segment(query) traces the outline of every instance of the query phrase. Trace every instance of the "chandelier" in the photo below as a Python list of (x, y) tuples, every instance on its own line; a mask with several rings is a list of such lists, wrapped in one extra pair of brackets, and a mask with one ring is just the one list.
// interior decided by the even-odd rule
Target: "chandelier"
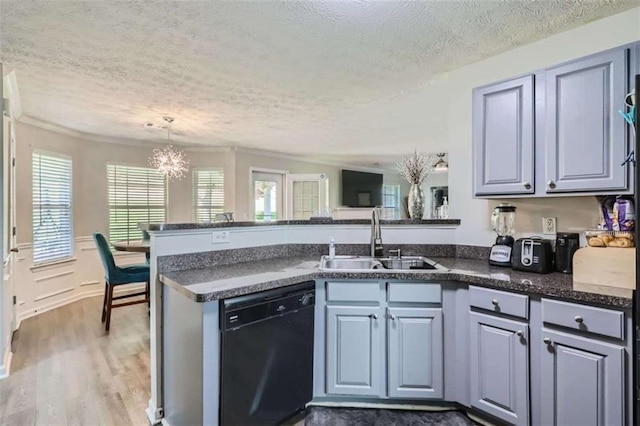
[(163, 119), (167, 124), (167, 139), (169, 143), (165, 148), (153, 150), (153, 154), (149, 161), (150, 165), (170, 180), (177, 179), (184, 177), (188, 169), (189, 164), (186, 155), (183, 151), (173, 148), (170, 138), (171, 126), (174, 120), (174, 117), (163, 117)]

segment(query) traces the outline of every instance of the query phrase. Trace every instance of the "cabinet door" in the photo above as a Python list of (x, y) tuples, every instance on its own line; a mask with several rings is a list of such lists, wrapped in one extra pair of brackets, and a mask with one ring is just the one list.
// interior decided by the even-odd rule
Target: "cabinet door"
[(522, 322), (471, 312), (470, 317), (470, 347), (471, 353), (470, 382), (471, 386), (470, 393), (472, 406), (503, 420), (511, 424), (520, 425), (529, 425), (529, 371), (528, 348), (528, 325)]
[(526, 76), (489, 86), (475, 89), (473, 93), (473, 139), (474, 187), (476, 195), (525, 194), (534, 193), (534, 75)]
[(543, 328), (542, 357), (542, 387), (541, 392), (542, 424), (550, 426), (621, 426), (625, 424), (625, 399), (624, 348), (580, 336), (550, 331)]
[(443, 350), (442, 309), (418, 308), (388, 308), (388, 393), (389, 397), (406, 398), (443, 398)]
[(328, 306), (327, 311), (327, 394), (381, 396), (382, 338), (384, 334), (384, 322), (382, 316), (382, 307), (358, 307)]
[(546, 181), (546, 192), (621, 190), (627, 189), (628, 179), (627, 167), (621, 165), (625, 159), (627, 151), (625, 123), (617, 110), (623, 110), (626, 90), (626, 79), (627, 49), (618, 49), (547, 70), (545, 74), (546, 88), (546, 135), (545, 139)]

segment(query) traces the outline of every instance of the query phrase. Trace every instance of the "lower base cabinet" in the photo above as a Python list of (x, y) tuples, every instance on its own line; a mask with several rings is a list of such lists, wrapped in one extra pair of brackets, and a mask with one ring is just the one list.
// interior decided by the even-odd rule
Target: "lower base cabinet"
[(379, 307), (357, 306), (327, 306), (327, 350), (326, 373), (327, 393), (337, 395), (381, 396), (382, 390), (381, 366), (384, 329), (383, 310)]
[(388, 308), (387, 322), (388, 330), (388, 363), (387, 367), (388, 377), (388, 396), (394, 398), (442, 398), (444, 394), (443, 387), (443, 347), (442, 310), (433, 308)]
[(529, 375), (528, 324), (521, 322), (474, 312), (470, 312), (470, 389), (471, 405), (485, 412), (514, 425), (529, 425)]
[(625, 426), (625, 351), (623, 347), (580, 336), (543, 329), (542, 356), (542, 424), (550, 426)]

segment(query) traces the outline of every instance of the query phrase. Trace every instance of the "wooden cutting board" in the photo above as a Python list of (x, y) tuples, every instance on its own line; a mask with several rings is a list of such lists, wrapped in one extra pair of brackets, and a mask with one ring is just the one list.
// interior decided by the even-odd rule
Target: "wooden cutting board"
[(631, 298), (636, 287), (635, 248), (621, 248), (609, 247), (605, 248), (585, 247), (576, 251), (573, 258), (573, 286), (574, 290), (620, 297)]

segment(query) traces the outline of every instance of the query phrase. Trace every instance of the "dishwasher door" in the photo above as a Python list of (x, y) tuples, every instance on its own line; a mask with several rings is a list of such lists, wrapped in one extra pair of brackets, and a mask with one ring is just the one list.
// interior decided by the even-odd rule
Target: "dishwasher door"
[(274, 425), (280, 423), (303, 409), (312, 398), (313, 370), (314, 315), (313, 304), (288, 313), (272, 317), (234, 329), (221, 332), (221, 356), (220, 421), (222, 426)]

